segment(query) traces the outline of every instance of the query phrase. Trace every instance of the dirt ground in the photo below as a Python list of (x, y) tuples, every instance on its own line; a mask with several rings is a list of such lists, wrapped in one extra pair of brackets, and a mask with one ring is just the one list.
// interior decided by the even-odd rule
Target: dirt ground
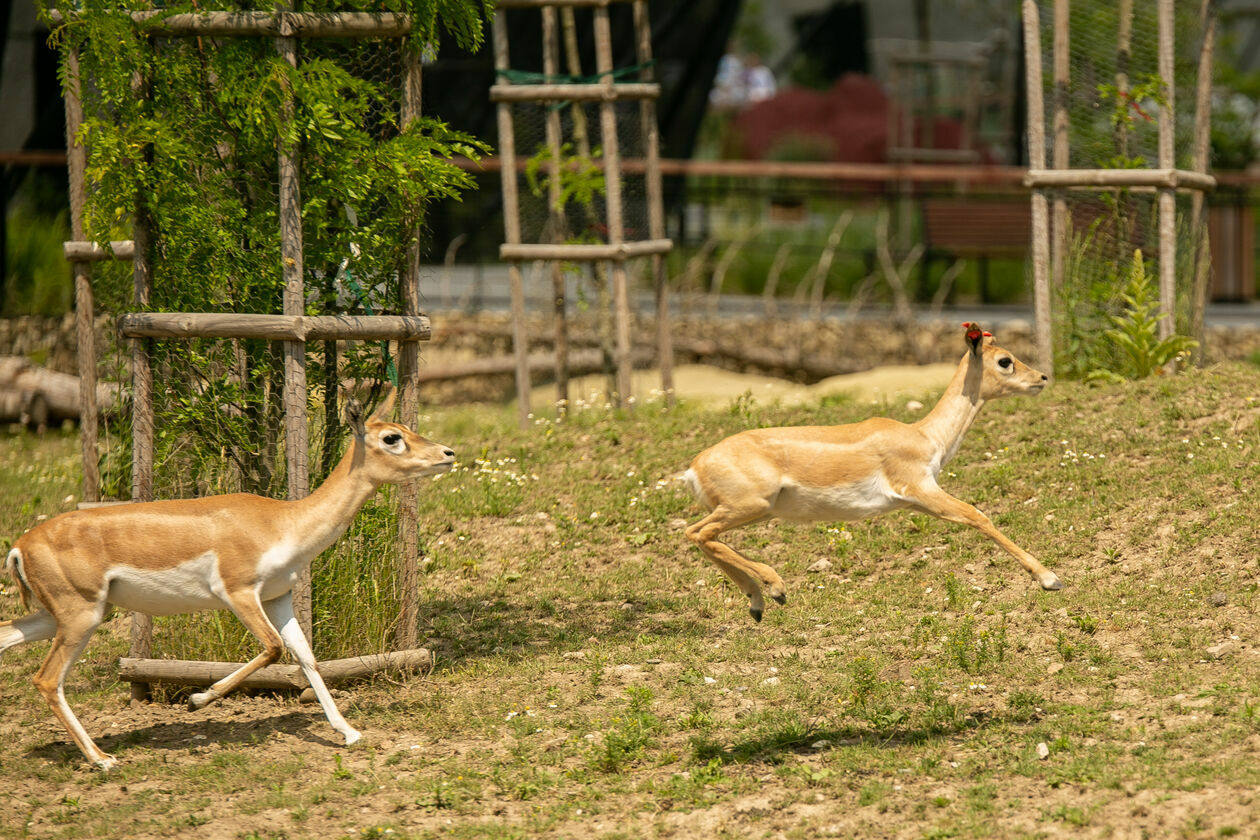
[[(123, 771), (104, 777), (80, 766), (77, 752), (52, 714), (0, 714), (0, 742), (46, 766), (7, 787), (0, 836), (60, 837), (69, 812), (77, 816), (97, 808), (117, 815), (120, 801), (135, 800), (138, 813), (188, 813), (181, 830), (137, 824), (131, 837), (193, 837), (202, 840), (360, 836), (361, 827), (396, 824), (415, 834), (441, 836), (449, 828), (471, 837), (479, 820), (493, 825), (499, 838), (505, 823), (528, 824), (531, 802), (503, 795), (466, 814), (423, 804), (430, 765), (510, 750), (510, 736), (471, 735), (431, 725), (424, 715), (395, 709), (440, 705), (463, 691), (489, 696), (496, 690), (412, 677), (334, 691), (350, 722), (363, 732), (365, 747), (345, 749), (316, 706), (274, 694), (232, 696), (195, 713), (172, 703), (127, 704), (123, 685), (95, 702), (82, 699), (83, 685), (113, 680), (115, 661), (103, 649), (125, 645), (129, 620), (116, 616), (104, 625), (67, 689), (84, 725), (106, 752), (129, 744), (160, 755), (164, 772), (138, 777)], [(1204, 592), (1228, 591), (1226, 603), (1187, 607), (1186, 627), (1207, 639), (1233, 639), (1221, 657), (1203, 656), (1195, 684), (1174, 695), (1145, 681), (1141, 668), (1147, 631), (1136, 625), (1107, 633), (1106, 655), (1135, 666), (1117, 684), (1110, 719), (1133, 738), (1116, 749), (1135, 750), (1155, 733), (1203, 727), (1215, 702), (1206, 687), (1228, 685), (1260, 661), (1254, 591), (1216, 581), (1225, 556), (1246, 564), (1238, 537), (1201, 540), (1195, 554), (1182, 557), (1177, 580), (1202, 578)], [(1260, 801), (1223, 777), (1178, 788), (1091, 785), (1092, 804), (1080, 823), (1043, 818), (1048, 811), (1072, 815), (1087, 787), (1071, 781), (1053, 786), (1019, 775), (995, 796), (1008, 805), (997, 817), (1008, 836), (1140, 838), (1210, 835), (1185, 831), (1186, 824), (1243, 827), (1237, 836), (1251, 836), (1260, 818)], [(834, 802), (768, 772), (756, 786), (708, 807), (654, 811), (650, 804), (609, 814), (575, 814), (548, 837), (805, 837), (920, 838), (927, 824), (918, 819), (901, 819), (870, 804), (839, 812)], [(805, 386), (690, 364), (677, 369), (676, 389), (680, 399), (721, 405), (749, 393), (759, 403), (794, 403), (840, 393), (873, 403), (940, 390), (955, 366), (886, 367)], [(1156, 585), (1174, 572), (1161, 564), (1160, 542), (1171, 538), (1173, 525), (1158, 525), (1153, 512), (1121, 511), (1109, 517), (1092, 552), (1079, 563), (1114, 563), (1114, 573)], [(952, 783), (907, 774), (896, 795), (908, 800), (959, 802), (969, 784), (963, 777)], [(609, 688), (678, 679), (681, 666), (666, 661), (647, 664), (608, 664)], [(1020, 748), (963, 735), (941, 746), (940, 761), (981, 766), (987, 752)], [(474, 538), (483, 541), (547, 542), (555, 528), (541, 520), (500, 524)], [(20, 668), (10, 654), (0, 670), (5, 705), (20, 692), (22, 705), (39, 703), (26, 678), (36, 661), (29, 656)], [(1215, 747), (1203, 762), (1247, 764), (1260, 755), (1260, 732)], [(1044, 656), (1052, 677), (1055, 631), (1032, 616), (1020, 642), (1030, 658)], [(703, 628), (715, 646), (751, 625), (727, 605), (717, 604), (724, 618)], [(329, 807), (312, 807), (306, 821), (294, 822), (293, 792), (327, 789)], [(752, 663), (713, 669), (714, 678), (750, 682), (761, 676)], [(726, 722), (747, 712), (737, 693), (717, 701), (713, 714)], [(814, 638), (806, 649), (784, 643), (783, 656), (822, 660), (826, 645)], [(573, 386), (590, 401), (602, 400), (603, 380), (592, 376)], [(807, 772), (821, 769), (819, 754), (835, 744), (789, 757)], [(906, 571), (876, 559), (871, 573), (854, 588)], [(978, 591), (989, 586), (982, 567), (962, 566), (961, 579)], [(1012, 574), (984, 598), (1027, 590), (1027, 581)], [(260, 779), (253, 768), (236, 763), (244, 745), (249, 762), (284, 774)], [(634, 384), (639, 394), (659, 386), (659, 379), (647, 372)], [(255, 788), (275, 785), (277, 795), (260, 809)], [(1207, 513), (1191, 513), (1176, 521), (1176, 529), (1194, 527)], [(535, 405), (546, 406), (554, 396), (551, 387), (535, 389)], [(548, 680), (583, 680), (577, 669), (548, 675)], [(1249, 406), (1239, 423), (1254, 428), (1257, 410)], [(202, 797), (195, 794), (199, 778), (217, 780)], [(1073, 701), (1072, 688), (1054, 697), (1065, 706)], [(487, 561), (482, 576), (502, 573)], [(237, 790), (221, 778), (239, 775)], [(17, 602), (5, 596), (6, 615)], [(1035, 496), (1017, 504), (1040, 504)]]

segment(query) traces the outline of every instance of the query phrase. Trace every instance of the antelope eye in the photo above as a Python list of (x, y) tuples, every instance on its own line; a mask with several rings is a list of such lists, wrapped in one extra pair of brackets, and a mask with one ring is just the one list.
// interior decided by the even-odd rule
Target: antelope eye
[(998, 360), (998, 364), (1001, 368), (1006, 369), (1011, 367), (1013, 363), (1012, 359), (1008, 357), (1004, 357)]
[(398, 443), (402, 438), (401, 434), (396, 432), (392, 432), (382, 436), (381, 441), (387, 445), (392, 446)]

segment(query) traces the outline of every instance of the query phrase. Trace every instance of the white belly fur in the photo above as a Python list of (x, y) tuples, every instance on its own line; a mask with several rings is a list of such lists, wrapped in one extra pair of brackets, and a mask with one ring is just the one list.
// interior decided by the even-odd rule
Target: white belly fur
[(842, 485), (820, 486), (804, 486), (793, 483), (785, 484), (778, 495), (770, 512), (772, 516), (789, 521), (858, 521), (904, 507), (907, 503), (896, 494), (881, 473), (858, 482)]
[(217, 556), (211, 551), (172, 568), (157, 570), (146, 570), (124, 567), (115, 568), (108, 574), (109, 586), (108, 601), (123, 608), (151, 615), (168, 615), (228, 607), (220, 596), (224, 589), (217, 570)]

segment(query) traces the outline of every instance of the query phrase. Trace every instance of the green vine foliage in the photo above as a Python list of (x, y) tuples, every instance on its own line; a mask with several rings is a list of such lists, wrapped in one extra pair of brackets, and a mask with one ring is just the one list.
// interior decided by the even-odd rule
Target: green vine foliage
[[(570, 203), (574, 203), (586, 210), (590, 209), (598, 197), (606, 196), (606, 184), (603, 170), (597, 161), (602, 158), (602, 150), (598, 147), (592, 150), (590, 155), (581, 155), (575, 151), (572, 143), (563, 143), (558, 154), (553, 156), (549, 147), (540, 146), (538, 151), (527, 160), (524, 173), (532, 196), (543, 198), (549, 194), (552, 178), (558, 181), (557, 211), (563, 214)], [(553, 177), (551, 170), (554, 165), (556, 173)]]
[[(63, 52), (78, 51), (85, 116), (79, 137), (88, 149), (86, 225), (89, 238), (100, 242), (131, 237), (136, 218), (147, 218), (152, 235), (153, 292), (148, 308), (159, 311), (279, 313), (283, 299), (278, 192), (278, 154), (282, 149), (298, 159), (308, 314), (399, 312), (399, 274), (432, 202), (457, 198), (474, 183), (452, 157), (479, 158), (486, 146), (430, 117), (402, 124), (399, 114), (403, 50), (430, 49), (444, 32), (465, 49), (478, 49), (491, 0), (308, 1), (299, 11), (385, 11), (410, 13), (414, 29), (408, 41), (299, 40), (297, 68), (283, 60), (272, 38), (173, 38), (146, 35), (151, 24), (132, 24), (119, 2), (88, 2), (66, 23), (53, 26), (52, 40)], [(277, 459), (283, 365), (281, 349), (265, 341), (160, 341), (155, 348), (158, 486), (164, 496), (241, 489), (276, 495), (284, 491), (284, 469)], [(314, 402), (344, 377), (385, 377), (379, 347), (365, 345), (344, 350), (339, 363), (327, 368), (331, 356), (309, 346), (308, 375)], [(98, 284), (98, 308), (113, 313), (135, 310), (129, 279), (118, 271)], [(117, 454), (104, 459), (106, 491), (129, 496), (130, 470)], [(209, 11), (204, 2), (163, 5), (164, 12)], [(130, 446), (124, 430), (111, 438), (119, 448)], [(251, 10), (249, 4), (225, 4), (213, 10)]]

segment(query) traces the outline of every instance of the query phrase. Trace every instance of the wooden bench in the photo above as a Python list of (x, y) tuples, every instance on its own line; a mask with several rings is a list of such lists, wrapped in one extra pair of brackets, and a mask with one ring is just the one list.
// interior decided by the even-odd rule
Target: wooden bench
[(1023, 259), (1030, 249), (1031, 237), (1031, 215), (1027, 196), (1013, 196), (1009, 199), (977, 198), (924, 198), (921, 202), (925, 251), (923, 261), (924, 278), (934, 259), (963, 258), (979, 260), (979, 293), (982, 303), (988, 300), (988, 263), (990, 259)]

